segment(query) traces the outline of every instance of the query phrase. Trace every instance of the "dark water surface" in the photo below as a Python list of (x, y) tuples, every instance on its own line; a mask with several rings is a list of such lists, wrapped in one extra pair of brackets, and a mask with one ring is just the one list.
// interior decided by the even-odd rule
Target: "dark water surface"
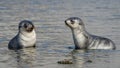
[[(120, 0), (0, 0), (0, 51), (0, 68), (120, 68), (120, 45), (119, 47), (120, 41)], [(68, 47), (74, 46), (70, 29), (69, 28), (65, 26), (64, 21), (66, 18), (76, 16), (82, 18), (86, 26), (87, 31), (93, 34), (106, 37), (111, 39), (116, 43), (117, 49), (118, 50), (112, 51), (101, 51), (97, 50), (93, 51), (93, 50), (87, 52), (81, 51), (75, 53), (71, 55), (67, 55), (72, 51), (72, 49), (68, 49)], [(24, 49), (16, 52), (8, 50), (7, 45), (10, 39), (17, 34), (18, 30), (17, 30), (19, 21), (23, 20), (25, 19), (33, 21), (36, 27), (37, 39), (37, 44), (35, 49), (33, 48)], [(62, 60), (64, 59), (70, 59), (74, 60), (74, 63), (65, 65), (63, 64), (58, 64), (57, 61)], [(88, 62), (89, 59), (92, 62)]]

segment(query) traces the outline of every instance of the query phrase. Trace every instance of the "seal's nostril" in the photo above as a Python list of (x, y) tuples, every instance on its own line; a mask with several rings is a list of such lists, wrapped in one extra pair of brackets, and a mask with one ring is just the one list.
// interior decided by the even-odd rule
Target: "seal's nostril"
[(65, 24), (67, 24), (67, 21), (65, 19)]
[(66, 24), (66, 19), (65, 22)]

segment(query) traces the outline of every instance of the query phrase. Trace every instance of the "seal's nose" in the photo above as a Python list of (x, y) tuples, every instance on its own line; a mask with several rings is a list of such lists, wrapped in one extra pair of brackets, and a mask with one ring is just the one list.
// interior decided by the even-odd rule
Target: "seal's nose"
[(64, 22), (66, 23), (66, 19)]
[(67, 20), (65, 20), (65, 24), (68, 25), (67, 22)]
[(34, 26), (33, 25), (29, 23), (25, 23), (24, 26), (24, 28), (33, 28)]

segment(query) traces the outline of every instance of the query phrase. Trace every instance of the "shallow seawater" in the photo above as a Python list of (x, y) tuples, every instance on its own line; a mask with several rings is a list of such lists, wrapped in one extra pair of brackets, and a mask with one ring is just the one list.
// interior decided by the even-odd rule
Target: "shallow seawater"
[[(120, 55), (120, 45), (119, 47), (120, 41), (120, 22), (119, 24), (120, 18), (120, 0), (68, 0), (18, 0), (11, 0), (13, 1), (7, 0), (0, 0), (0, 68), (120, 68), (120, 63), (119, 59)], [(73, 38), (72, 40), (71, 30), (64, 24), (64, 20), (68, 18), (69, 17), (75, 17), (75, 16), (81, 18), (85, 24), (86, 28), (87, 31), (92, 34), (105, 37), (112, 39), (115, 43), (117, 48), (117, 50), (90, 50), (86, 51), (82, 50), (77, 51), (73, 51), (73, 49), (69, 49), (69, 47), (74, 47)], [(28, 48), (17, 51), (8, 50), (7, 45), (10, 39), (14, 37), (17, 34), (18, 30), (18, 25), (20, 21), (24, 20), (26, 19), (32, 21), (36, 27), (37, 40), (36, 47), (37, 48)], [(64, 59), (70, 59), (74, 61), (73, 64), (58, 64), (57, 62)]]

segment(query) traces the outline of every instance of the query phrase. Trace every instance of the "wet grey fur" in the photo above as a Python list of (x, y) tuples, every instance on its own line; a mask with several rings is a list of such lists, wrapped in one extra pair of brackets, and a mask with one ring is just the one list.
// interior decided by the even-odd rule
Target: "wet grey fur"
[(84, 24), (80, 18), (76, 17), (73, 17), (69, 18), (65, 20), (65, 24), (69, 27), (70, 27), (70, 28), (72, 31), (73, 38), (75, 46), (75, 49), (116, 49), (115, 45), (113, 41), (107, 38), (102, 37), (89, 34), (85, 29), (85, 28)]
[[(32, 22), (27, 20), (24, 20), (19, 23), (19, 28), (18, 26), (19, 29), (18, 34), (12, 39), (10, 41), (8, 45), (8, 48), (14, 50), (23, 49), (21, 48), (28, 47), (34, 47), (36, 42), (36, 35), (34, 30), (34, 26)], [(34, 36), (33, 37), (33, 35), (34, 35)]]

